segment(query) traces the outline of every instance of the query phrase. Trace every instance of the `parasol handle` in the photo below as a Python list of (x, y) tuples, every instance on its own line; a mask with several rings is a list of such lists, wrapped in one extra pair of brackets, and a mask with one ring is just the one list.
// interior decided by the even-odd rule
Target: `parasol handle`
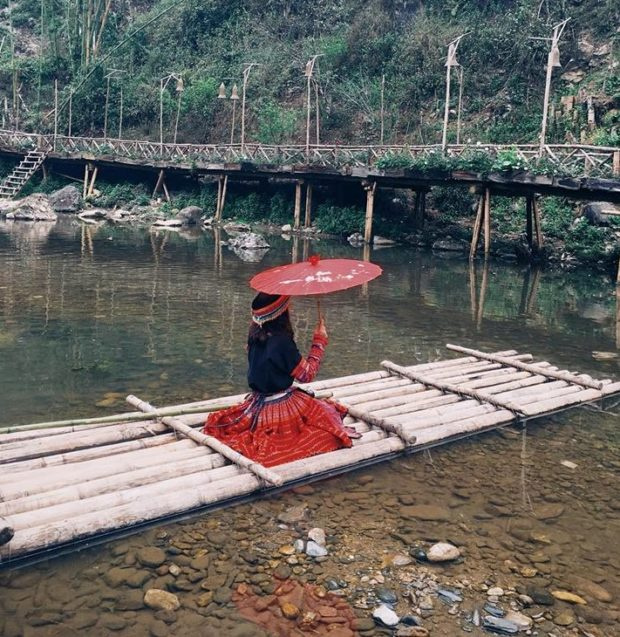
[(321, 308), (320, 301), (320, 297), (317, 296), (317, 309), (319, 322), (322, 318)]

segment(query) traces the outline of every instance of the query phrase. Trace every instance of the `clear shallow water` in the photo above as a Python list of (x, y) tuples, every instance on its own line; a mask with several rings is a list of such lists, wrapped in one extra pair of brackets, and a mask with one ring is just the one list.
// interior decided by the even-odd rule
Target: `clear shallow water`
[[(200, 626), (210, 626), (208, 634), (231, 634), (232, 626), (246, 626), (250, 634), (262, 634), (241, 618), (235, 603), (197, 606), (198, 595), (212, 590), (199, 579), (177, 592), (184, 606), (170, 625), (139, 605), (118, 602), (134, 592), (156, 585), (157, 572), (136, 565), (136, 554), (147, 545), (169, 548), (173, 540), (189, 546), (179, 554), (193, 558), (200, 549), (212, 555), (211, 589), (231, 583), (215, 576), (234, 572), (238, 583), (274, 569), (285, 560), (277, 550), (311, 526), (323, 526), (332, 537), (328, 562), (296, 564), (298, 581), (321, 581), (331, 575), (347, 581), (346, 600), (363, 615), (363, 599), (369, 600), (378, 572), (399, 595), (398, 612), (411, 612), (416, 606), (405, 596), (412, 578), (421, 577), (419, 565), (382, 569), (386, 556), (444, 538), (460, 543), (466, 556), (463, 563), (431, 572), (448, 584), (467, 582), (463, 608), (484, 599), (481, 585), (527, 586), (531, 578), (521, 574), (525, 565), (535, 568), (540, 586), (564, 587), (571, 573), (592, 579), (616, 596), (612, 603), (591, 602), (592, 609), (617, 613), (618, 566), (618, 423), (614, 416), (579, 410), (529, 428), (526, 435), (492, 434), (319, 485), (314, 490), (228, 510), (185, 524), (159, 529), (10, 576), (1, 602), (11, 622), (5, 634), (68, 634), (92, 608), (98, 614), (89, 634), (169, 634), (185, 635)], [(159, 405), (242, 392), (245, 388), (245, 341), (251, 292), (246, 283), (259, 270), (290, 260), (294, 252), (360, 258), (362, 251), (327, 241), (308, 245), (271, 237), (272, 248), (259, 263), (244, 262), (209, 234), (151, 233), (147, 230), (81, 226), (66, 220), (54, 226), (5, 223), (0, 228), (0, 425), (111, 413), (125, 409), (123, 397), (130, 392)], [(323, 300), (331, 340), (321, 378), (376, 369), (385, 358), (404, 364), (445, 358), (447, 342), (491, 350), (514, 348), (597, 377), (620, 376), (617, 361), (594, 361), (592, 351), (616, 351), (615, 289), (608, 279), (585, 272), (533, 272), (521, 266), (493, 263), (485, 273), (480, 264), (472, 271), (463, 259), (400, 248), (373, 251), (372, 260), (384, 267), (384, 275), (366, 287), (338, 293)], [(300, 348), (307, 344), (317, 316), (313, 300), (295, 301), (294, 318)], [(434, 613), (424, 621), (433, 634), (454, 635), (463, 620), (436, 601)], [(452, 512), (444, 521), (414, 521), (402, 512), (411, 504), (436, 504)], [(310, 509), (306, 521), (286, 530), (278, 527), (277, 514), (300, 502)], [(553, 620), (568, 605), (559, 602), (540, 620), (539, 634), (574, 634)], [(142, 577), (112, 586), (103, 574), (118, 565), (145, 573)], [(563, 508), (560, 516), (542, 521), (535, 512), (552, 504)], [(238, 557), (241, 546), (260, 554), (258, 566)], [(221, 530), (228, 534), (225, 542), (213, 542), (208, 533)], [(612, 635), (609, 623), (587, 627)], [(193, 573), (173, 552), (168, 558)], [(52, 621), (40, 623), (44, 612), (56, 613)], [(578, 464), (572, 471), (560, 464), (565, 459)]]

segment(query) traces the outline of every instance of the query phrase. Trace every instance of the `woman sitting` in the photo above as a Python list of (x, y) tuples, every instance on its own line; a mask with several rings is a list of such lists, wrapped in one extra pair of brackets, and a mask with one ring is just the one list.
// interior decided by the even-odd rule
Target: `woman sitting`
[(252, 302), (252, 321), (248, 336), (248, 383), (252, 391), (241, 404), (210, 414), (203, 429), (205, 433), (215, 437), (244, 455), (266, 466), (273, 466), (352, 445), (351, 438), (341, 422), (347, 409), (338, 404), (317, 399), (310, 394), (293, 385), (293, 381), (304, 383), (312, 381), (318, 372), (328, 339), (323, 319), (319, 320), (314, 332), (311, 349), (307, 357), (302, 357), (295, 343), (289, 313), (290, 297), (259, 293)]

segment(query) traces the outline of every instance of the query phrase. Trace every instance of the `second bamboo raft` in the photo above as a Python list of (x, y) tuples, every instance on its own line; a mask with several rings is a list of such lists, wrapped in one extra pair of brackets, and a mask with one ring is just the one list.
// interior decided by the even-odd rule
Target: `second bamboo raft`
[[(1, 567), (88, 539), (217, 505), (223, 505), (245, 497), (355, 469), (366, 464), (527, 419), (537, 418), (572, 406), (597, 401), (620, 392), (620, 383), (557, 369), (547, 362), (531, 363), (532, 355), (508, 351), (489, 354), (451, 345), (447, 347), (466, 356), (404, 368), (385, 360), (381, 370), (311, 383), (305, 387), (317, 391), (326, 391), (351, 410), (346, 422), (362, 435), (351, 447), (267, 469), (200, 436), (199, 429), (210, 409), (238, 403), (242, 395), (164, 408), (137, 421), (135, 411), (124, 422), (122, 413), (115, 422), (89, 422), (83, 429), (71, 426), (40, 429), (15, 427), (13, 433), (0, 434), (0, 562)], [(134, 397), (132, 401), (148, 411), (154, 408)], [(163, 416), (194, 411), (174, 418)]]

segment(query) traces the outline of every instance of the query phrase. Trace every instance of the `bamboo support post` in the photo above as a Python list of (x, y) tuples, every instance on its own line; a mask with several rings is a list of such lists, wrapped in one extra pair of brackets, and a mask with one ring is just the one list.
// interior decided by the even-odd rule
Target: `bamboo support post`
[(222, 178), (221, 175), (218, 179), (218, 188), (217, 192), (216, 201), (215, 222), (221, 222), (221, 206), (222, 184)]
[(404, 441), (407, 445), (411, 445), (415, 444), (415, 435), (407, 434), (399, 424), (393, 423), (369, 413), (348, 405), (347, 409), (350, 416), (391, 433), (395, 434)]
[(490, 201), (490, 189), (486, 187), (484, 197), (484, 250), (485, 258), (489, 256), (490, 250), (491, 237), (490, 214), (491, 216)]
[(476, 255), (478, 247), (478, 244), (481, 232), (483, 215), (484, 215), (484, 195), (480, 195), (478, 204), (477, 211), (472, 234), (472, 239), (470, 247), (470, 254), (469, 256), (470, 260), (474, 259)]
[[(177, 419), (172, 417), (163, 417), (161, 420), (163, 424), (186, 436), (199, 444), (207, 446), (219, 453), (232, 462), (243, 467), (263, 480), (275, 486), (281, 486), (282, 482), (282, 478), (276, 473), (244, 456), (215, 438), (198, 432), (194, 430)], [(134, 406), (138, 409), (147, 413), (157, 411), (155, 407), (148, 403), (139, 399), (135, 396), (131, 395), (126, 398), (127, 402)]]
[(89, 178), (89, 164), (90, 163), (86, 162), (84, 168), (83, 190), (82, 194), (84, 199), (86, 198), (88, 192)]
[(620, 150), (615, 150), (613, 154), (612, 165), (612, 174), (615, 178), (620, 176)]
[(369, 244), (372, 240), (373, 221), (374, 209), (374, 201), (377, 184), (377, 182), (366, 182), (362, 185), (366, 191), (366, 197), (367, 195), (366, 204), (365, 222), (364, 235), (364, 242)]
[(99, 166), (95, 165), (90, 182), (88, 189), (87, 195), (91, 197), (94, 193), (94, 189), (97, 177)]
[(219, 215), (219, 219), (220, 221), (223, 217), (226, 199), (228, 182), (228, 175), (225, 175), (223, 181), (221, 195)]
[(531, 194), (526, 195), (526, 237), (529, 248), (532, 249), (533, 241), (533, 200), (534, 196)]
[(163, 169), (160, 169), (158, 175), (157, 181), (152, 194), (153, 197), (158, 193), (162, 186), (164, 179), (164, 174), (165, 174)]
[(305, 212), (304, 228), (310, 228), (312, 221), (312, 208), (313, 186), (311, 183), (308, 183), (306, 189)]
[(586, 380), (570, 373), (552, 371), (547, 369), (542, 369), (538, 366), (534, 364), (527, 364), (495, 354), (491, 354), (447, 343), (446, 347), (450, 350), (467, 354), (482, 359), (495, 362), (512, 367), (533, 373), (542, 375), (593, 389), (601, 390), (604, 384), (600, 381)]
[(533, 216), (534, 230), (536, 238), (536, 248), (539, 252), (543, 246), (543, 237), (541, 225), (541, 220), (540, 216), (539, 207), (535, 197), (532, 197), (532, 208)]
[(303, 182), (304, 181), (298, 180), (295, 183), (294, 223), (292, 227), (296, 230), (299, 230), (301, 225), (301, 202)]
[(483, 394), (472, 389), (450, 383), (446, 383), (438, 381), (431, 377), (410, 371), (389, 361), (383, 361), (380, 365), (391, 372), (405, 377), (428, 386), (434, 387), (443, 391), (457, 394), (463, 396), (469, 396), (480, 402), (485, 402), (500, 409), (506, 409), (520, 415), (522, 412), (519, 406), (513, 403), (500, 401), (487, 394)]

